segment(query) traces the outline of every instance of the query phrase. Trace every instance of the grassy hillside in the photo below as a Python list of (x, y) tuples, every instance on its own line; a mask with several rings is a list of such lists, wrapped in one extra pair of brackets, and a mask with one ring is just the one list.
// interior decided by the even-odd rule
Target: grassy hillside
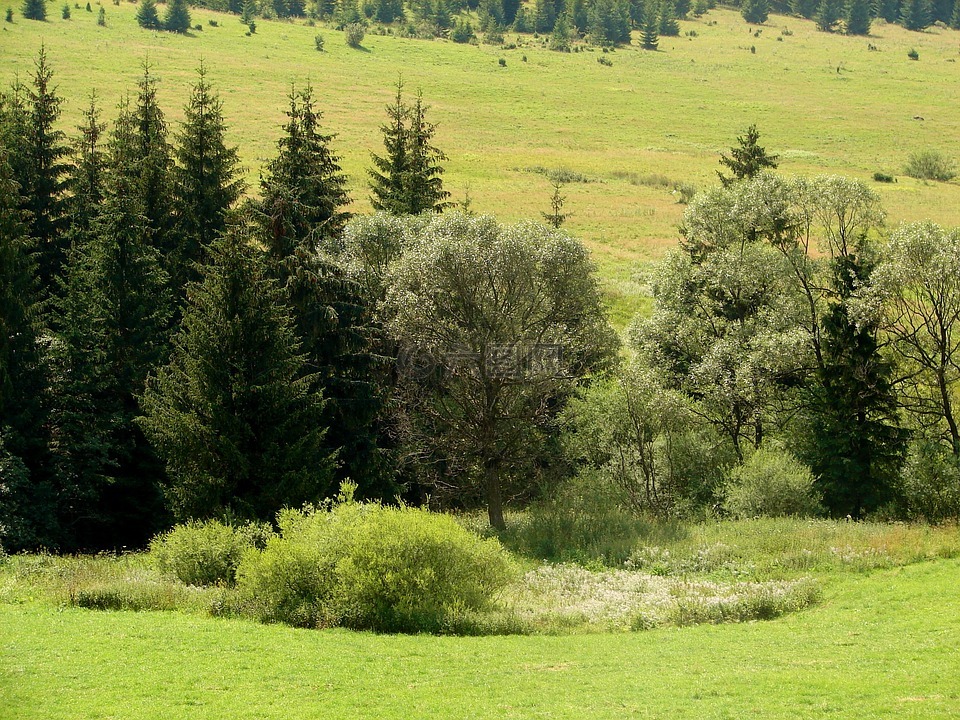
[[(49, 2), (49, 22), (36, 23), (18, 17), (0, 31), (0, 84), (28, 77), (38, 47), (45, 44), (65, 102), (64, 125), (75, 126), (87, 94), (96, 88), (109, 118), (122, 94), (132, 89), (146, 58), (161, 79), (160, 98), (171, 119), (176, 121), (201, 59), (224, 99), (225, 112), (253, 184), (264, 161), (272, 156), (290, 83), (312, 83), (352, 184), (356, 212), (368, 210), (365, 173), (371, 151), (380, 149), (379, 126), (399, 75), (411, 90), (421, 87), (439, 126), (437, 141), (450, 157), (445, 180), (456, 201), (471, 196), (473, 209), (507, 218), (535, 217), (549, 208), (550, 180), (530, 168), (566, 168), (592, 181), (566, 185), (568, 228), (592, 246), (612, 296), (621, 321), (635, 305), (637, 288), (629, 280), (637, 262), (657, 256), (674, 241), (682, 207), (671, 193), (672, 183), (682, 181), (702, 186), (716, 182), (717, 158), (750, 123), (757, 123), (768, 151), (780, 154), (784, 173), (840, 173), (868, 180), (878, 171), (898, 175), (911, 151), (934, 148), (960, 160), (960, 121), (952, 88), (957, 87), (960, 32), (936, 28), (911, 34), (899, 26), (875, 23), (871, 38), (832, 36), (817, 32), (810, 21), (773, 15), (763, 28), (746, 25), (737, 12), (716, 9), (700, 20), (681, 23), (682, 37), (661, 39), (658, 53), (625, 47), (608, 56), (613, 66), (598, 64), (599, 51), (559, 54), (546, 50), (531, 36), (506, 35), (515, 50), (368, 35), (361, 50), (348, 49), (340, 32), (299, 22), (261, 21), (251, 37), (237, 18), (195, 8), (192, 20), (204, 29), (187, 37), (141, 30), (134, 21), (135, 5), (124, 0), (119, 6), (106, 4), (107, 27), (97, 27), (96, 13), (74, 8), (71, 20), (61, 20), (58, 2)], [(960, 184), (925, 184), (902, 176), (895, 185), (877, 185), (893, 221), (931, 218), (945, 224), (960, 225)], [(326, 37), (326, 52), (316, 52), (313, 37), (320, 31)], [(919, 51), (919, 62), (906, 57), (911, 47)]]
[(940, 718), (960, 715), (960, 600), (955, 590), (960, 574), (960, 561), (948, 560), (837, 578), (828, 587), (823, 605), (778, 620), (742, 625), (703, 626), (614, 635), (460, 638), (376, 635), (343, 631), (302, 631), (235, 620), (217, 620), (172, 613), (93, 612), (29, 602), (0, 605), (0, 720), (118, 717), (134, 720), (153, 718), (451, 718), (622, 718), (626, 717), (717, 718)]

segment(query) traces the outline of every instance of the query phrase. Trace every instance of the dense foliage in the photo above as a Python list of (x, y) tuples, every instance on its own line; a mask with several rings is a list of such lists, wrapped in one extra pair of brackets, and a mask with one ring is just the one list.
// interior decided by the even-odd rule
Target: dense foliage
[[(28, 85), (18, 83), (0, 98), (0, 538), (4, 550), (140, 548), (174, 521), (272, 522), (281, 509), (322, 502), (351, 480), (362, 498), (486, 510), (491, 526), (504, 530), (506, 508), (534, 503), (554, 537), (584, 523), (564, 516), (573, 502), (587, 508), (585, 489), (594, 486), (615, 520), (822, 511), (841, 517), (924, 517), (939, 521), (957, 515), (959, 434), (953, 395), (960, 372), (958, 231), (920, 222), (888, 232), (877, 195), (862, 183), (837, 177), (785, 178), (772, 173), (778, 159), (762, 148), (754, 125), (720, 161), (732, 174), (690, 200), (680, 230), (681, 242), (652, 272), (653, 307), (630, 329), (631, 361), (618, 363), (617, 339), (607, 322), (594, 269), (582, 244), (557, 229), (564, 217), (558, 180), (550, 228), (530, 222), (505, 227), (489, 217), (448, 212), (440, 152), (421, 95), (408, 105), (399, 86), (382, 130), (386, 151), (370, 171), (372, 198), (386, 213), (352, 218), (346, 177), (309, 87), (291, 91), (275, 158), (265, 166), (259, 198), (244, 200), (237, 150), (230, 146), (219, 99), (201, 69), (179, 126), (169, 128), (149, 66), (108, 130), (92, 96), (75, 142), (58, 129), (60, 102), (43, 52)], [(646, 6), (630, 10), (631, 21), (657, 24), (690, 9)], [(576, 5), (553, 26), (586, 29), (598, 16)], [(503, 17), (487, 2), (487, 33)], [(913, 158), (928, 169), (942, 157)]]

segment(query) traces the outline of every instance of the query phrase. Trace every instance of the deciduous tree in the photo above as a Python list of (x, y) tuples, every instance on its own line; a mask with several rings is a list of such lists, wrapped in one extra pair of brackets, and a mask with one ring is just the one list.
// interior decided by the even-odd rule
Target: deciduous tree
[(456, 214), (431, 221), (419, 239), (388, 270), (385, 310), (389, 330), (407, 352), (436, 361), (435, 371), (417, 361), (406, 365), (403, 378), (411, 432), (434, 461), (444, 463), (449, 471), (443, 478), (464, 488), (481, 486), (491, 525), (502, 530), (505, 483), (524, 485), (533, 461), (542, 453), (548, 426), (563, 400), (584, 376), (608, 363), (616, 340), (603, 315), (597, 282), (583, 246), (575, 240), (536, 223), (502, 227), (491, 218)]

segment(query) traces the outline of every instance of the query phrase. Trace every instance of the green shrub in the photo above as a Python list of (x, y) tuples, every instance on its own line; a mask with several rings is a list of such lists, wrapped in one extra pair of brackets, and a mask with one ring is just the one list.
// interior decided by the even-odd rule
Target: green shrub
[(319, 53), (324, 51), (325, 40), (322, 34), (317, 34), (315, 37), (315, 48)]
[(356, 48), (360, 48), (365, 35), (365, 26), (361, 23), (352, 23), (347, 25), (344, 29), (346, 43), (349, 47)]
[(435, 631), (441, 628), (448, 611), (458, 613), (485, 608), (494, 594), (509, 581), (511, 564), (498, 541), (480, 539), (468, 533), (451, 517), (411, 508), (377, 508), (364, 523), (357, 525), (349, 555), (338, 565), (338, 576), (343, 585), (344, 623), (352, 627), (392, 631)]
[(908, 58), (912, 60), (919, 60), (919, 54), (915, 48), (911, 48), (911, 49), (908, 53)]
[(894, 177), (890, 175), (879, 172), (875, 172), (873, 175), (873, 179), (877, 182), (892, 183), (896, 181)]
[(957, 173), (955, 163), (938, 151), (934, 150), (913, 152), (909, 157), (903, 173), (917, 179), (931, 180), (945, 182), (954, 178)]
[(909, 519), (921, 519), (934, 522), (960, 518), (960, 460), (940, 443), (932, 441), (923, 441), (913, 444), (901, 475), (900, 494), (904, 512)]
[(332, 507), (280, 513), (281, 535), (270, 539), (263, 550), (245, 552), (237, 573), (238, 587), (261, 620), (307, 627), (343, 626), (381, 631), (440, 632), (456, 626), (455, 618), (486, 608), (494, 595), (512, 577), (512, 564), (497, 540), (482, 540), (459, 525), (453, 518), (407, 507), (391, 508), (373, 504), (357, 504), (347, 498)]
[(729, 514), (739, 519), (762, 516), (776, 517), (785, 516), (807, 516), (821, 513), (822, 509), (814, 487), (815, 479), (810, 469), (785, 450), (759, 449), (747, 461), (732, 472), (724, 491), (723, 508)]
[(159, 570), (164, 573), (174, 576), (184, 583), (190, 585), (233, 584), (242, 553), (248, 548), (264, 545), (271, 532), (265, 525), (248, 525), (236, 528), (214, 520), (199, 522), (193, 521), (178, 526), (154, 539), (151, 543), (150, 552)]

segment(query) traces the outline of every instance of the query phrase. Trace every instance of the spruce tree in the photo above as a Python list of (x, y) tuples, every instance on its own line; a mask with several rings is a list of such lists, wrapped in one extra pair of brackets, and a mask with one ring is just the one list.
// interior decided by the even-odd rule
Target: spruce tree
[(758, 144), (759, 132), (754, 124), (748, 128), (745, 136), (737, 137), (739, 147), (731, 148), (730, 156), (721, 155), (720, 164), (733, 171), (733, 177), (726, 177), (718, 171), (718, 175), (724, 187), (728, 187), (736, 181), (754, 177), (766, 168), (777, 169), (778, 155), (768, 155), (763, 147)]
[(398, 81), (395, 101), (386, 107), (389, 121), (380, 127), (386, 153), (382, 156), (371, 153), (374, 167), (367, 171), (371, 179), (370, 187), (372, 191), (371, 203), (375, 210), (386, 212), (393, 215), (405, 214), (407, 210), (405, 199), (405, 176), (409, 162), (408, 134), (406, 126), (408, 110), (403, 101), (402, 92), (403, 86), (402, 81)]
[(871, 17), (871, 5), (870, 0), (850, 0), (847, 10), (846, 21), (846, 33), (849, 35), (869, 35), (872, 18)]
[(143, 414), (140, 423), (166, 463), (169, 479), (165, 493), (177, 519), (223, 517), (271, 521), (282, 507), (293, 507), (322, 498), (330, 489), (331, 459), (323, 447), (323, 430), (319, 422), (324, 403), (312, 377), (306, 370), (280, 286), (268, 274), (262, 255), (242, 228), (233, 228), (210, 248), (210, 263), (201, 270), (202, 280), (189, 288), (187, 305), (170, 361), (150, 378), (142, 402)]
[(443, 187), (441, 177), (444, 171), (440, 163), (448, 159), (432, 142), (437, 125), (426, 120), (426, 111), (428, 107), (423, 104), (422, 92), (418, 91), (415, 101), (409, 112), (408, 139), (408, 169), (406, 177), (406, 194), (409, 214), (419, 214), (425, 212), (440, 213), (450, 205), (446, 200), (451, 195)]
[(241, 11), (241, 22), (245, 25), (250, 26), (255, 22), (256, 12), (256, 5), (254, 0), (243, 0)]
[(960, 29), (960, 0), (956, 0), (954, 4), (953, 12), (950, 19), (950, 27), (954, 29)]
[(32, 242), (28, 237), (24, 214), (18, 206), (19, 191), (14, 182), (5, 151), (0, 146), (0, 546), (7, 551), (35, 550), (40, 547), (55, 549), (59, 546), (59, 531), (57, 525), (57, 495), (52, 480), (47, 411), (48, 372), (40, 338), (42, 334)]
[(657, 15), (652, 9), (646, 9), (641, 42), (641, 46), (645, 49), (650, 50), (657, 50), (659, 37), (659, 23)]
[(441, 212), (448, 206), (449, 193), (443, 189), (441, 176), (443, 172), (441, 163), (447, 157), (431, 143), (437, 126), (426, 120), (426, 107), (419, 92), (412, 107), (405, 104), (402, 95), (403, 82), (398, 82), (395, 102), (387, 107), (388, 121), (381, 129), (386, 152), (384, 156), (372, 155), (374, 166), (369, 172), (372, 192), (371, 201), (375, 209), (396, 215), (417, 214), (428, 211)]
[(930, 16), (931, 22), (942, 22), (946, 24), (950, 22), (955, 5), (955, 0), (930, 0)]
[[(102, 213), (94, 220), (88, 242), (72, 251), (62, 299), (59, 304), (59, 338), (55, 345), (57, 369), (57, 432), (61, 450), (61, 476), (70, 484), (64, 516), (75, 548), (91, 549), (142, 545), (164, 522), (159, 484), (162, 468), (134, 421), (147, 374), (166, 358), (169, 309), (168, 285), (145, 213), (136, 176), (111, 172), (107, 180)], [(138, 142), (132, 116), (121, 113), (111, 141), (113, 157), (129, 153)]]
[(159, 250), (162, 265), (169, 275), (174, 270), (179, 252), (178, 241), (173, 230), (173, 168), (172, 149), (168, 141), (165, 116), (157, 101), (157, 82), (148, 65), (144, 63), (144, 72), (138, 83), (137, 95), (132, 107), (126, 100), (122, 104), (116, 126), (116, 141), (111, 144), (110, 175), (121, 176), (121, 182), (128, 183), (141, 202), (141, 207), (150, 235), (150, 243)]
[(552, 31), (556, 20), (557, 14), (556, 8), (554, 0), (536, 0), (534, 8), (534, 28), (536, 32), (544, 34), (548, 33)]
[(661, 36), (678, 36), (680, 31), (679, 25), (675, 16), (672, 0), (665, 0), (661, 3), (660, 10), (660, 23), (659, 32)]
[(848, 303), (856, 288), (866, 280), (871, 265), (862, 258), (846, 254), (834, 261), (834, 285), (837, 298), (830, 306), (822, 324), (823, 364), (809, 409), (813, 438), (812, 468), (823, 491), (825, 503), (833, 515), (841, 517), (848, 515), (858, 519), (881, 508), (894, 498), (894, 487), (906, 449), (908, 434), (897, 426), (898, 399), (892, 385), (892, 367), (879, 351), (876, 324), (855, 320), (850, 314)]
[(141, 0), (136, 15), (137, 21), (140, 27), (147, 29), (158, 30), (162, 29), (162, 25), (155, 0)]
[(919, 31), (924, 29), (930, 25), (931, 12), (929, 0), (904, 0), (901, 9), (900, 22), (906, 29), (914, 31)]
[(258, 207), (266, 231), (265, 238), (271, 253), (280, 257), (290, 256), (297, 247), (304, 245), (314, 251), (325, 239), (338, 238), (350, 215), (344, 208), (350, 202), (346, 187), (346, 181), (339, 164), (340, 160), (329, 147), (334, 136), (323, 134), (320, 127), (321, 113), (314, 107), (312, 87), (308, 85), (303, 91), (291, 89), (284, 134), (278, 142), (279, 154), (267, 166), (261, 185), (261, 200)]
[(175, 258), (171, 263), (172, 283), (179, 295), (188, 279), (195, 279), (193, 269), (194, 265), (203, 261), (205, 251), (226, 228), (226, 213), (242, 196), (244, 188), (237, 148), (226, 145), (226, 127), (222, 110), (222, 102), (207, 81), (205, 67), (201, 64), (189, 101), (184, 110), (184, 121), (177, 136), (174, 153), (177, 163), (174, 172), (176, 227), (179, 240)]
[(189, 31), (191, 27), (191, 18), (188, 5), (186, 0), (169, 0), (163, 26), (165, 30), (180, 33), (185, 33)]
[(843, 13), (843, 7), (842, 0), (820, 0), (818, 8), (814, 19), (819, 30), (826, 32), (833, 32)]
[(46, 0), (24, 0), (22, 7), (23, 18), (33, 20), (42, 21), (46, 21)]
[(741, 7), (741, 13), (746, 22), (753, 24), (761, 24), (765, 23), (769, 15), (769, 0), (745, 0)]
[(102, 136), (106, 127), (100, 120), (100, 115), (95, 91), (91, 96), (90, 103), (83, 115), (85, 121), (78, 128), (80, 135), (74, 145), (73, 152), (74, 163), (68, 181), (70, 196), (68, 203), (69, 232), (72, 244), (77, 236), (89, 233), (94, 219), (99, 213), (104, 197), (104, 185), (107, 168), (107, 155), (102, 143)]
[(0, 143), (6, 148), (13, 179), (19, 189), (19, 206), (25, 213), (28, 235), (34, 239), (41, 300), (49, 297), (55, 289), (55, 280), (61, 272), (66, 248), (64, 239), (66, 182), (70, 149), (63, 132), (55, 127), (59, 119), (61, 102), (52, 83), (52, 71), (47, 63), (45, 51), (42, 47), (35, 62), (35, 72), (30, 87), (16, 84), (0, 103)]
[(382, 403), (375, 376), (378, 370), (371, 348), (371, 313), (357, 283), (351, 279), (327, 256), (349, 216), (343, 209), (348, 201), (338, 159), (329, 149), (330, 136), (319, 133), (319, 113), (313, 109), (312, 92), (309, 87), (301, 93), (292, 92), (285, 133), (279, 144), (279, 155), (268, 167), (262, 185), (262, 200), (259, 207), (260, 240), (267, 249), (269, 273), (283, 289), (304, 354), (327, 401), (321, 416), (322, 425), (329, 428), (325, 444), (329, 452), (339, 450), (343, 463), (339, 479), (352, 476), (360, 485), (361, 494), (370, 494), (378, 476), (374, 420)]

